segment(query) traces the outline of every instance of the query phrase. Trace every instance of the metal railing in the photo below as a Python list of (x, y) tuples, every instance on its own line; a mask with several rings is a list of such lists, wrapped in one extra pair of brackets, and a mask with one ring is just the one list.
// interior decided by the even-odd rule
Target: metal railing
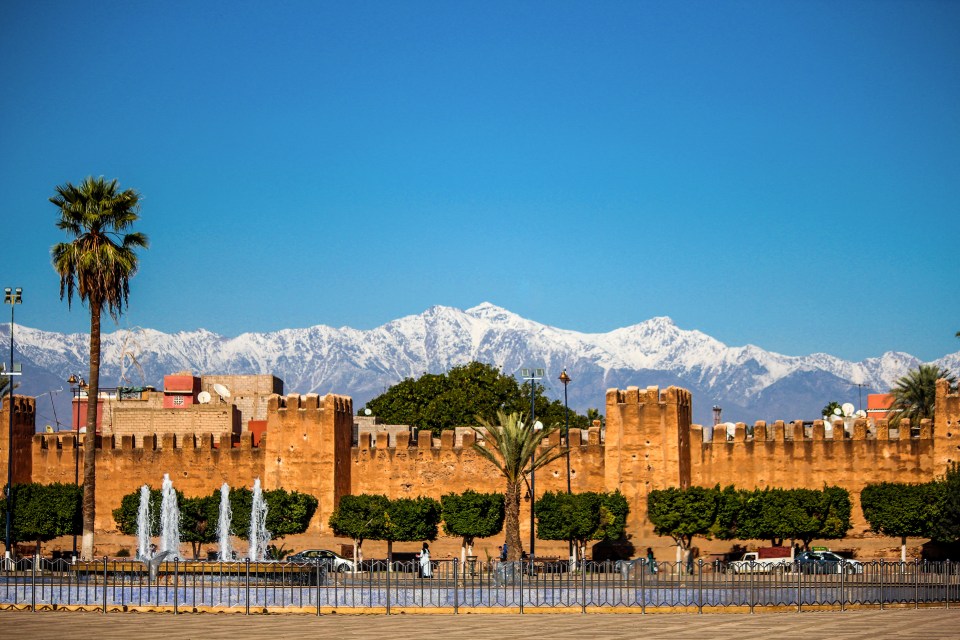
[(89, 563), (27, 558), (4, 565), (0, 571), (0, 608), (59, 609), (94, 609), (104, 611), (150, 610), (180, 612), (233, 611), (250, 614), (288, 611), (320, 613), (341, 609), (392, 612), (405, 609), (439, 609), (456, 613), (469, 609), (502, 609), (506, 611), (552, 608), (580, 611), (676, 609), (686, 611), (736, 609), (740, 610), (826, 608), (843, 610), (851, 606), (953, 606), (960, 600), (960, 573), (952, 562), (869, 562), (821, 574), (795, 563), (735, 572), (699, 560), (689, 572), (683, 563), (611, 562), (584, 562), (574, 567), (567, 563), (515, 562), (470, 562), (465, 566), (457, 560), (433, 560), (429, 577), (423, 577), (418, 562), (367, 561), (362, 572), (333, 572), (331, 565), (278, 562), (165, 562), (153, 574), (141, 561), (100, 559)]

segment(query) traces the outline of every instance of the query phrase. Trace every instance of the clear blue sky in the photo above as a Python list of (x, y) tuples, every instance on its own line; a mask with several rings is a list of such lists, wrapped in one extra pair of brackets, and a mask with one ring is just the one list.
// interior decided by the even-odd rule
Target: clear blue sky
[(696, 2), (74, 2), (3, 2), (0, 11), (0, 181), (3, 252), (1, 285), (25, 287), (16, 322), (56, 331), (88, 331), (87, 310), (61, 302), (48, 248), (62, 240), (49, 199), (56, 185), (102, 174), (142, 193), (141, 229), (151, 237), (122, 324), (171, 331), (205, 328), (226, 335), (323, 324), (367, 329), (439, 303), (465, 309), (487, 300), (547, 325), (599, 333), (661, 315), (733, 345), (752, 344), (794, 356), (823, 351), (855, 360), (898, 349), (928, 360), (960, 350), (960, 230), (960, 1)]

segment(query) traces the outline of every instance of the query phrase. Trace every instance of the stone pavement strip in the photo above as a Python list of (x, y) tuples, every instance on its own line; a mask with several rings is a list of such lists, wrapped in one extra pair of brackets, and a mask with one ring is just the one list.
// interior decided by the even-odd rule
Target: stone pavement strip
[(63, 640), (74, 637), (114, 640), (133, 638), (137, 640), (234, 640), (252, 638), (338, 638), (368, 640), (423, 640), (424, 636), (448, 640), (508, 640), (538, 636), (556, 640), (622, 639), (665, 640), (745, 640), (758, 639), (793, 640), (914, 639), (919, 640), (960, 639), (960, 609), (870, 610), (791, 613), (737, 614), (597, 614), (519, 615), (515, 614), (449, 615), (327, 615), (319, 617), (300, 615), (178, 615), (158, 613), (120, 613), (0, 611), (0, 638), (12, 640), (33, 639)]

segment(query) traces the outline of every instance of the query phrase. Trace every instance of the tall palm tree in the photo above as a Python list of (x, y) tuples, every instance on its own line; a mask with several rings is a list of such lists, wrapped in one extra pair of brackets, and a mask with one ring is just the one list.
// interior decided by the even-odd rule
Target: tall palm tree
[(88, 177), (78, 185), (68, 183), (56, 187), (57, 195), (49, 199), (58, 208), (60, 217), (56, 225), (73, 239), (56, 245), (51, 250), (53, 266), (60, 277), (60, 298), (66, 298), (71, 307), (74, 294), (89, 308), (91, 320), (86, 429), (84, 440), (83, 517), (81, 558), (93, 559), (94, 542), (96, 457), (95, 446), (97, 407), (99, 388), (101, 314), (105, 307), (114, 321), (118, 318), (128, 301), (130, 279), (138, 269), (136, 249), (149, 247), (147, 237), (140, 232), (124, 233), (138, 220), (139, 194), (131, 188), (120, 192), (116, 180)]
[(532, 424), (523, 423), (521, 414), (501, 411), (497, 412), (497, 423), (490, 423), (486, 419), (477, 417), (481, 427), (473, 427), (483, 439), (483, 443), (478, 442), (473, 445), (475, 451), (494, 465), (505, 478), (505, 537), (508, 550), (508, 561), (520, 559), (522, 545), (519, 532), (520, 485), (524, 483), (529, 472), (540, 468), (564, 455), (565, 451), (555, 444), (538, 452), (541, 443), (551, 434), (560, 428), (559, 424), (554, 424), (537, 431)]
[(955, 377), (947, 370), (931, 364), (921, 364), (918, 369), (909, 371), (907, 375), (900, 378), (891, 392), (892, 398), (890, 425), (898, 427), (902, 418), (909, 418), (911, 426), (918, 426), (920, 420), (927, 418), (933, 418), (936, 389), (936, 380), (942, 378), (948, 379), (952, 385), (956, 382)]

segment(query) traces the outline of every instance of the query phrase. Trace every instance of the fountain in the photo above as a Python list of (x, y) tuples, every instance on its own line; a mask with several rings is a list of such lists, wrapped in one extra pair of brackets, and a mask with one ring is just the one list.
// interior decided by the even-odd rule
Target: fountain
[(137, 557), (143, 560), (149, 559), (152, 554), (150, 547), (150, 539), (152, 532), (152, 526), (150, 502), (150, 489), (148, 485), (144, 484), (140, 490), (140, 499), (137, 520)]
[(263, 497), (260, 478), (257, 478), (254, 483), (253, 491), (249, 538), (249, 551), (248, 556), (250, 560), (260, 562), (266, 560), (266, 550), (270, 540), (270, 533), (266, 528), (266, 517), (268, 509)]
[(161, 539), (160, 552), (167, 551), (173, 559), (179, 557), (180, 541), (180, 534), (179, 529), (180, 517), (176, 494), (168, 474), (164, 474), (162, 488), (161, 514), (160, 515)]
[(230, 542), (230, 529), (232, 517), (232, 512), (229, 499), (229, 484), (223, 483), (220, 490), (221, 496), (217, 529), (219, 544), (219, 559), (222, 561), (228, 561), (232, 559), (233, 555)]

